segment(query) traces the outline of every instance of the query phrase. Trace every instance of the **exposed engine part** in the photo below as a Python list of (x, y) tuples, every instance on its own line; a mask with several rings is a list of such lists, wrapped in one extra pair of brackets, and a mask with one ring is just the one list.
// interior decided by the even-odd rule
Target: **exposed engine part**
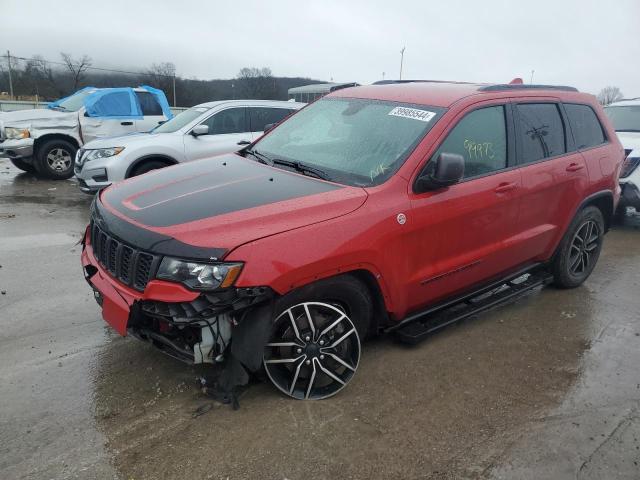
[[(201, 341), (193, 345), (194, 364), (205, 363), (212, 363), (221, 361), (225, 350), (231, 338), (231, 331), (232, 319), (230, 315), (226, 314), (222, 314), (207, 322), (202, 326), (200, 335)], [(201, 325), (205, 322), (198, 322)]]

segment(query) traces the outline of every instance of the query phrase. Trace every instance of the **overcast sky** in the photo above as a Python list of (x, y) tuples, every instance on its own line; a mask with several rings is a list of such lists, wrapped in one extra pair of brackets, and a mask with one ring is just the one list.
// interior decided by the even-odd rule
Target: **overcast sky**
[(595, 94), (606, 85), (618, 85), (627, 97), (640, 96), (640, 0), (539, 0), (529, 1), (473, 0), (358, 1), (345, 0), (295, 1), (169, 1), (71, 0), (57, 1), (0, 0), (0, 50), (20, 56), (43, 55), (46, 59), (59, 60), (59, 51), (92, 57), (94, 66), (141, 70), (152, 63), (173, 61), (180, 76), (204, 79), (234, 77), (242, 66), (270, 67), (274, 75), (311, 77), (316, 79), (368, 83), (381, 79), (384, 71), (387, 79), (399, 77), (400, 49), (406, 45), (403, 77), (486, 82), (507, 82), (518, 75), (528, 82), (534, 69), (534, 83), (567, 84)]

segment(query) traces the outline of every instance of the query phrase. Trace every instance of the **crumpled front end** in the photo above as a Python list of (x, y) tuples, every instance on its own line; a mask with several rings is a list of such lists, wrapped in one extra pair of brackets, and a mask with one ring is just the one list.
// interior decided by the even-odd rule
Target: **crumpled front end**
[[(104, 320), (121, 335), (131, 334), (140, 339), (148, 341), (165, 353), (187, 363), (210, 363), (223, 362), (230, 351), (229, 347), (236, 327), (252, 308), (260, 304), (268, 304), (273, 292), (266, 287), (244, 288), (231, 288), (215, 292), (199, 292), (190, 290), (180, 284), (155, 278), (155, 274), (162, 257), (120, 241), (92, 221), (85, 234), (81, 259), (86, 279), (93, 290), (95, 298), (101, 307)], [(263, 353), (259, 347), (256, 352), (249, 352), (251, 357), (237, 358), (247, 368), (255, 364), (254, 357)]]

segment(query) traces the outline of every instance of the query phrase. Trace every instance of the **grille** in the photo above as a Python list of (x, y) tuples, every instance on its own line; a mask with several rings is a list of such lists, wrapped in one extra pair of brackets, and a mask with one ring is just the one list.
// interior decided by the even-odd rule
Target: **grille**
[(91, 227), (91, 243), (93, 247), (94, 255), (98, 261), (110, 275), (126, 285), (140, 291), (144, 290), (148, 282), (155, 274), (160, 257), (149, 253), (138, 250), (116, 239), (92, 222)]

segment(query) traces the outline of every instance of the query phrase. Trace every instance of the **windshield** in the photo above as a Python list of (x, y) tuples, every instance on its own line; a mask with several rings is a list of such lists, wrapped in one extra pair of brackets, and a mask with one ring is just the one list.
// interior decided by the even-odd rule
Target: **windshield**
[(440, 108), (365, 99), (341, 98), (323, 98), (298, 112), (254, 145), (254, 150), (274, 161), (280, 160), (296, 162), (322, 170), (328, 180), (357, 186), (371, 186), (380, 184), (390, 177), (401, 165), (422, 138), (431, 128), (444, 110)]
[(88, 91), (81, 91), (63, 100), (57, 105), (54, 107), (50, 107), (53, 109), (65, 111), (77, 111), (84, 106), (84, 101), (87, 97), (95, 92), (95, 90)]
[(640, 105), (635, 106), (616, 106), (606, 107), (604, 110), (612, 122), (616, 131), (625, 131), (640, 132)]
[(182, 112), (176, 116), (152, 130), (153, 133), (172, 133), (179, 130), (200, 116), (208, 110), (208, 108), (202, 107), (193, 107)]

